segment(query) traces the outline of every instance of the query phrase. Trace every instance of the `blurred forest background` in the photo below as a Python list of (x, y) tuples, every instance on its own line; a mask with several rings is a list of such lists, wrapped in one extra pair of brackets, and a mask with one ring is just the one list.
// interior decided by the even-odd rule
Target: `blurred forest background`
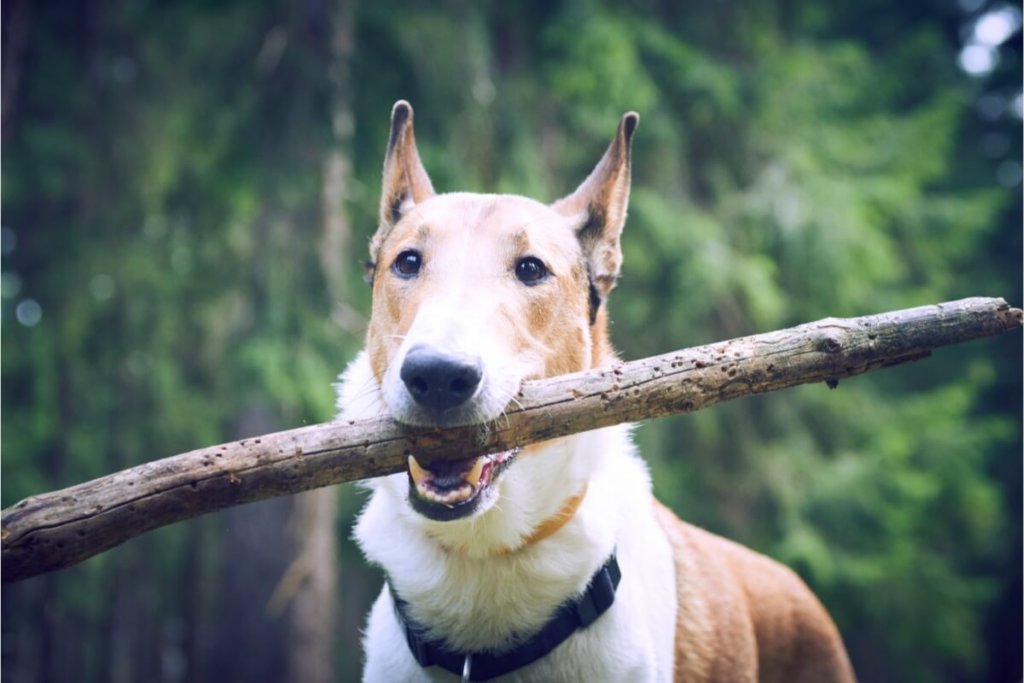
[[(556, 0), (414, 3), (348, 0), (91, 0), (39, 2), (7, 0), (2, 4), (2, 504), (196, 447), (332, 419), (334, 379), (360, 346), (370, 305), (360, 268), (373, 229), (390, 106), (399, 97), (415, 104), (421, 153), (438, 190), (514, 192), (552, 201), (575, 187), (603, 152), (622, 111), (641, 111), (623, 280), (610, 301), (616, 345), (628, 359), (833, 316), (858, 315), (976, 295), (1001, 296), (1022, 305), (1021, 20), (1020, 7), (993, 0), (754, 0), (727, 2)], [(917, 364), (842, 382), (836, 392), (812, 385), (639, 426), (637, 431), (661, 497), (689, 520), (778, 557), (805, 576), (834, 614), (863, 681), (1019, 681), (1022, 655), (1021, 334), (945, 349)], [(11, 682), (355, 681), (360, 668), (359, 627), (381, 581), (349, 541), (352, 519), (365, 497), (356, 486), (343, 487), (234, 509), (159, 530), (68, 570), (2, 587), (2, 676)]]

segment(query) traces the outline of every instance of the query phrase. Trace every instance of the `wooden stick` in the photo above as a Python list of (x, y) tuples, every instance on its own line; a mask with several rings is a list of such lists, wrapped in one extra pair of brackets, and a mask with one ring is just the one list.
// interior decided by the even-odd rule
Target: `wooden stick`
[(151, 529), (231, 506), (353, 480), (401, 472), (410, 453), (425, 461), (493, 452), (615, 424), (694, 411), (731, 399), (806, 383), (823, 382), (834, 388), (840, 379), (924, 357), (934, 348), (1020, 329), (1023, 314), (1000, 299), (974, 298), (851, 319), (831, 318), (793, 328), (703, 346), (599, 369), (525, 383), (506, 415), (491, 424), (436, 430), (406, 428), (388, 418), (322, 424), (209, 447), (150, 462), (78, 485), (25, 499), (2, 512), (2, 581), (9, 582), (72, 565)]

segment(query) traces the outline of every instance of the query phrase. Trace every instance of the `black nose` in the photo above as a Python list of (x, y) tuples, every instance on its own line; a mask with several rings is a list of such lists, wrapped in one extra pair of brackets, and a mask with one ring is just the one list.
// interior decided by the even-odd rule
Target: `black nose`
[(455, 407), (465, 402), (473, 395), (480, 383), (482, 375), (479, 363), (473, 362), (443, 354), (427, 346), (417, 345), (409, 350), (401, 367), (400, 376), (415, 401), (423, 406), (441, 411)]

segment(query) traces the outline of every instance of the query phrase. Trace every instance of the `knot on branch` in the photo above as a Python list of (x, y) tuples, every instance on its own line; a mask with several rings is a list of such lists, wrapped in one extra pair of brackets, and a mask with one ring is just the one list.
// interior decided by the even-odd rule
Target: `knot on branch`
[(817, 349), (820, 351), (832, 354), (839, 353), (842, 349), (842, 343), (836, 335), (825, 333), (817, 343)]

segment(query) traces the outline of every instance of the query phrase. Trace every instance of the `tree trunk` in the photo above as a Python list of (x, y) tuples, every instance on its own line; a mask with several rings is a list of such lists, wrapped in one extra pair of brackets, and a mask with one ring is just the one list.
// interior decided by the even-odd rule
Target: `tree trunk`
[[(337, 512), (337, 492), (333, 489), (321, 489), (297, 495), (294, 499), (287, 530), (291, 564), (279, 583), (267, 607), (272, 614), (287, 605), (285, 682), (290, 683), (330, 683), (335, 680), (333, 649), (336, 616), (338, 572), (335, 527)], [(329, 27), (325, 46), (332, 140), (324, 155), (321, 199), (323, 227), (319, 252), (322, 272), (334, 310), (332, 318), (339, 323), (352, 318), (347, 311), (351, 232), (345, 206), (352, 174), (349, 158), (354, 121), (351, 105), (349, 64), (353, 46), (352, 5), (348, 0), (336, 0), (321, 7), (325, 15), (312, 18)]]
[[(216, 602), (210, 636), (202, 653), (200, 669), (204, 674), (198, 679), (231, 683), (265, 680), (272, 681), (282, 680), (286, 667), (286, 648), (280, 646), (287, 630), (282, 619), (267, 619), (267, 602), (288, 566), (295, 550), (289, 543), (288, 524), (295, 498), (279, 498), (232, 509), (220, 517), (224, 532), (220, 546), (220, 568), (218, 572)], [(270, 410), (251, 407), (239, 414), (235, 432), (246, 437), (273, 428), (278, 421)]]
[(293, 683), (329, 683), (334, 680), (333, 640), (337, 595), (337, 546), (335, 531), (337, 505), (335, 488), (325, 488), (296, 495), (290, 519), (288, 532), (294, 558), (266, 606), (272, 617), (288, 603), (286, 634), (287, 650), (284, 680)]

